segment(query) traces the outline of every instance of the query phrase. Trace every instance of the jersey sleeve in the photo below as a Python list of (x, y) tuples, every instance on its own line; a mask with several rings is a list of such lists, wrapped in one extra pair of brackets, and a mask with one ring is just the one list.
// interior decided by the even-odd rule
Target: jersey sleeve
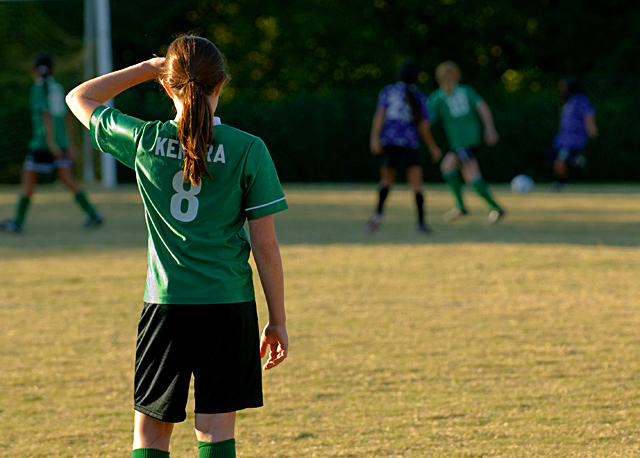
[(429, 116), (430, 120), (435, 123), (439, 120), (438, 109), (438, 105), (439, 101), (438, 99), (437, 92), (432, 92), (428, 98), (428, 102)]
[(419, 92), (417, 92), (418, 99), (420, 104), (420, 108), (421, 114), (422, 119), (431, 120), (431, 116), (428, 105), (428, 101), (426, 97), (423, 93)]
[(583, 117), (589, 115), (595, 114), (595, 109), (593, 105), (591, 103), (588, 97), (584, 96), (580, 98), (579, 109), (582, 114)]
[(386, 109), (388, 105), (388, 92), (389, 92), (387, 87), (385, 87), (379, 92), (378, 97), (376, 108), (380, 109), (381, 108)]
[(274, 214), (287, 209), (288, 205), (283, 191), (274, 165), (270, 155), (262, 140), (257, 139), (250, 147), (243, 174), (243, 180), (245, 188), (244, 203), (244, 210), (248, 220), (253, 220)]
[(485, 100), (471, 87), (466, 85), (465, 89), (470, 102), (470, 106), (473, 107), (478, 107), (476, 106)]
[(98, 106), (92, 114), (90, 124), (91, 139), (94, 147), (102, 152), (110, 154), (123, 164), (131, 168), (135, 166), (136, 148), (138, 139), (145, 122), (136, 118), (125, 115), (116, 109), (103, 106)]
[(31, 110), (34, 112), (40, 112), (48, 110), (48, 102), (44, 88), (42, 85), (33, 85), (31, 88), (30, 98)]

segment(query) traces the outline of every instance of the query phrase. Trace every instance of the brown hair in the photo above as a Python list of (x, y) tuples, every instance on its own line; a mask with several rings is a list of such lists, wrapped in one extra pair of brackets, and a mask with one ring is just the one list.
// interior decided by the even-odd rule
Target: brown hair
[(417, 82), (419, 74), (419, 70), (417, 65), (413, 59), (407, 59), (400, 67), (398, 73), (398, 79), (406, 84), (406, 99), (412, 112), (413, 118), (413, 123), (417, 125), (422, 121), (422, 115), (421, 106), (418, 97), (415, 92), (415, 83)]
[(190, 35), (177, 38), (170, 45), (167, 53), (164, 70), (159, 76), (171, 90), (183, 103), (183, 110), (178, 122), (177, 131), (179, 140), (184, 150), (184, 181), (195, 185), (199, 184), (203, 174), (213, 178), (207, 168), (206, 160), (208, 145), (212, 140), (213, 128), (213, 109), (208, 99), (220, 82), (228, 78), (225, 69), (224, 58), (214, 44), (205, 38)]

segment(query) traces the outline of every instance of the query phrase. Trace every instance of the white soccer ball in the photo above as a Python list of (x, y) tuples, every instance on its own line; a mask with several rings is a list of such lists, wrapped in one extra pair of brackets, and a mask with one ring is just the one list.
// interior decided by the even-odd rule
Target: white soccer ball
[(510, 184), (511, 191), (515, 193), (528, 193), (532, 191), (534, 187), (534, 182), (532, 178), (525, 174), (521, 174), (514, 177)]

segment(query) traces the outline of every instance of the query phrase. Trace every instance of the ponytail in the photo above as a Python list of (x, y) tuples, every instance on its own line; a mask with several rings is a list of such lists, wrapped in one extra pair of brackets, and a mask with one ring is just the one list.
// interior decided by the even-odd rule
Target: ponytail
[(398, 71), (398, 79), (406, 84), (406, 90), (405, 97), (411, 109), (413, 116), (413, 124), (419, 124), (422, 118), (422, 112), (420, 102), (416, 93), (415, 92), (415, 83), (417, 83), (419, 71), (416, 62), (412, 59), (408, 59), (403, 62)]
[(203, 175), (213, 178), (207, 167), (207, 151), (213, 139), (213, 121), (214, 109), (211, 105), (209, 98), (223, 81), (228, 79), (225, 69), (224, 58), (215, 45), (208, 40), (197, 36), (181, 36), (172, 42), (168, 50), (163, 71), (159, 76), (182, 103), (182, 112), (178, 120), (177, 132), (179, 140), (184, 150), (184, 182), (189, 182), (193, 185), (199, 185)]
[(413, 116), (413, 123), (418, 125), (422, 119), (422, 112), (420, 103), (418, 97), (414, 91), (414, 87), (412, 84), (411, 86), (407, 85), (406, 90), (406, 99), (411, 109)]
[(47, 78), (51, 75), (53, 67), (53, 57), (47, 52), (39, 52), (34, 58), (32, 63), (34, 69), (38, 75), (42, 78), (43, 82), (43, 88), (46, 94), (48, 91), (48, 82)]
[(206, 161), (208, 146), (212, 139), (213, 129), (213, 112), (207, 97), (199, 86), (196, 80), (192, 79), (187, 82), (184, 90), (183, 111), (178, 121), (177, 131), (179, 140), (185, 152), (184, 157), (184, 181), (198, 186), (204, 173), (210, 178), (213, 178), (208, 170)]

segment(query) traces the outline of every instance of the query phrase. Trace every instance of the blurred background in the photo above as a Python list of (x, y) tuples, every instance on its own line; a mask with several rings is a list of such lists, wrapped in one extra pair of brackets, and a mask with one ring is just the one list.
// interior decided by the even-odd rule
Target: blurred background
[[(421, 70), (418, 88), (427, 94), (437, 88), (433, 69), (444, 60), (455, 60), (462, 68), (463, 82), (472, 85), (491, 106), (500, 138), (499, 145), (477, 152), (486, 180), (505, 183), (523, 172), (538, 181), (552, 181), (543, 159), (558, 127), (561, 102), (556, 85), (560, 77), (579, 77), (596, 109), (600, 136), (586, 148), (588, 163), (579, 180), (591, 182), (640, 182), (640, 86), (637, 82), (640, 72), (640, 4), (634, 0), (532, 0), (527, 2), (503, 0), (312, 0), (281, 2), (258, 0), (183, 0), (176, 2), (111, 0), (112, 67), (118, 69), (163, 53), (176, 35), (192, 31), (212, 40), (227, 57), (231, 83), (226, 86), (218, 112), (224, 122), (262, 137), (268, 145), (283, 182), (373, 182), (378, 180), (378, 160), (369, 153), (369, 132), (379, 89), (395, 80), (397, 67), (406, 57), (414, 57)], [(0, 1), (0, 130), (4, 152), (0, 157), (0, 184), (17, 184), (30, 135), (29, 105), (30, 61), (35, 52), (47, 50), (57, 58), (54, 75), (68, 90), (82, 81), (87, 50), (84, 45), (84, 0), (52, 0), (48, 1)], [(115, 107), (144, 120), (173, 118), (172, 105), (156, 83), (146, 83), (116, 98)], [(441, 182), (440, 173), (423, 146), (426, 182)], [(133, 171), (117, 166), (118, 181), (134, 182)], [(82, 127), (77, 124), (76, 143), (82, 146)], [(100, 160), (95, 160), (96, 176), (100, 176)], [(82, 159), (74, 166), (82, 170)], [(435, 128), (436, 139), (443, 135)]]

